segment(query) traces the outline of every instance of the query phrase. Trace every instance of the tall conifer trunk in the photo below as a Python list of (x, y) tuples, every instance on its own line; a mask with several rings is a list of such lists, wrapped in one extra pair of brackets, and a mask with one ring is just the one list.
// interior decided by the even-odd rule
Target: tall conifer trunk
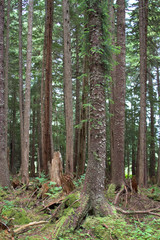
[(114, 89), (114, 116), (113, 137), (114, 144), (113, 148), (114, 154), (113, 152), (112, 167), (112, 182), (116, 185), (122, 185), (124, 180), (124, 145), (125, 123), (125, 89), (126, 85), (125, 76), (125, 0), (117, 0), (117, 44), (120, 48), (120, 54), (117, 55), (117, 59), (116, 74)]
[(6, 139), (6, 130), (5, 132), (6, 124), (6, 120), (5, 101), (5, 96), (4, 92), (5, 92), (4, 73), (4, 0), (2, 0), (0, 6), (0, 184), (2, 187), (9, 186), (10, 186), (9, 175), (9, 171), (7, 162), (7, 158)]
[(71, 48), (70, 29), (70, 25), (69, 6), (69, 0), (63, 0), (63, 28), (64, 48), (64, 88), (65, 108), (65, 112), (66, 132), (66, 167), (65, 169), (66, 173), (70, 173), (73, 174), (73, 114), (72, 95), (72, 82), (71, 63)]
[(139, 24), (140, 44), (140, 113), (139, 134), (139, 139), (138, 168), (138, 182), (140, 187), (143, 187), (147, 185), (147, 174), (146, 167), (147, 169), (146, 150), (146, 92), (147, 72), (147, 16), (148, 0), (140, 0), (139, 3)]
[(53, 1), (51, 0), (47, 0), (47, 6), (46, 33), (46, 62), (45, 77), (46, 75), (45, 82), (45, 104), (44, 127), (44, 131), (43, 135), (44, 141), (43, 140), (44, 147), (43, 145), (44, 150), (43, 161), (43, 170), (44, 170), (47, 175), (48, 173), (48, 162), (51, 162), (53, 156), (52, 155), (53, 152), (51, 138), (52, 138), (51, 123), (52, 116), (51, 115), (51, 105), (50, 101), (52, 101), (51, 94), (52, 71), (52, 40), (53, 20)]
[(31, 78), (31, 65), (32, 47), (32, 31), (33, 13), (33, 0), (29, 0), (29, 4), (28, 21), (28, 28), (27, 47), (27, 57), (26, 76), (26, 81), (25, 96), (24, 115), (24, 143), (23, 141), (24, 147), (24, 158), (22, 164), (22, 181), (23, 183), (28, 185), (29, 181), (29, 137), (30, 119), (30, 96)]

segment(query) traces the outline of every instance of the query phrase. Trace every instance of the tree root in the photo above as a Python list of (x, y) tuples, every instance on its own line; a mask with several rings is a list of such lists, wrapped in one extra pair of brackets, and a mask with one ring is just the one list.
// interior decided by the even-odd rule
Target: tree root
[(26, 224), (22, 226), (17, 229), (16, 228), (13, 232), (15, 233), (13, 234), (19, 234), (24, 232), (30, 229), (29, 228), (29, 227), (39, 225), (48, 223), (48, 221), (42, 221), (38, 222), (32, 222), (28, 224)]
[(155, 212), (160, 212), (160, 208), (156, 208), (142, 211), (126, 211), (120, 208), (116, 207), (115, 208), (116, 210), (121, 213), (127, 215), (142, 214), (147, 214), (154, 215), (160, 217), (160, 214), (159, 214)]
[[(67, 230), (65, 229), (70, 229), (74, 231), (75, 229), (79, 228), (83, 221), (86, 217), (88, 213), (91, 214), (105, 216), (114, 214), (113, 207), (110, 206), (105, 200), (101, 202), (97, 203), (97, 205), (96, 206), (92, 206), (91, 203), (89, 196), (90, 195), (83, 194), (85, 195), (81, 195), (81, 198), (77, 201), (79, 201), (80, 205), (77, 209), (73, 209), (71, 205), (71, 208), (69, 212), (68, 212), (67, 216), (60, 218), (57, 223), (57, 228), (56, 228), (54, 233), (55, 237), (59, 236), (60, 233), (63, 233)], [(57, 216), (57, 214), (54, 214), (54, 217), (52, 214), (52, 218)]]

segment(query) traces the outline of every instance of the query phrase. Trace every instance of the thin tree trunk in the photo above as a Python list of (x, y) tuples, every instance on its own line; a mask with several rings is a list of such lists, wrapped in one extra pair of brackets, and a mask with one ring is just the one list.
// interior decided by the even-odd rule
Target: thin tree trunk
[(6, 133), (5, 129), (6, 127), (6, 123), (5, 118), (6, 120), (5, 101), (5, 96), (4, 92), (5, 92), (4, 72), (4, 0), (2, 0), (0, 6), (0, 185), (3, 187), (8, 186), (9, 188), (10, 184), (9, 175), (9, 171), (7, 162), (7, 158), (6, 139)]
[(116, 185), (122, 185), (124, 180), (124, 144), (125, 122), (125, 88), (126, 84), (125, 77), (125, 0), (117, 0), (117, 7), (118, 5), (117, 12), (117, 46), (120, 46), (121, 50), (120, 54), (117, 57), (117, 61), (118, 65), (116, 67), (116, 82), (114, 88), (115, 89), (114, 94), (114, 125), (113, 129), (114, 151), (112, 163), (112, 182)]
[(51, 105), (50, 101), (52, 101), (51, 98), (52, 70), (52, 40), (53, 20), (53, 1), (51, 0), (47, 0), (47, 10), (46, 15), (47, 13), (46, 26), (46, 55), (45, 82), (45, 107), (44, 124), (44, 128), (43, 139), (44, 137), (43, 145), (44, 149), (43, 164), (43, 169), (47, 175), (48, 173), (48, 162), (50, 162), (51, 164), (52, 156), (53, 158), (52, 153), (53, 151), (51, 141), (52, 134), (51, 127), (51, 117), (52, 119), (51, 112)]
[(30, 94), (31, 70), (31, 65), (32, 47), (32, 31), (33, 13), (33, 0), (29, 0), (29, 4), (28, 21), (28, 28), (27, 47), (27, 57), (26, 76), (26, 80), (25, 97), (24, 116), (24, 158), (22, 164), (22, 182), (27, 185), (28, 185), (29, 181), (29, 136), (30, 118)]
[(66, 173), (73, 174), (73, 114), (72, 95), (72, 82), (71, 63), (71, 48), (70, 29), (70, 25), (69, 6), (69, 0), (63, 0), (63, 27), (64, 47), (64, 88), (65, 106), (65, 110), (66, 130), (66, 166), (65, 171)]
[[(160, 186), (160, 132), (158, 138), (159, 136), (159, 143), (158, 158), (158, 162), (157, 177), (157, 185)], [(159, 68), (157, 65), (157, 84), (158, 88), (157, 86), (158, 90), (158, 99), (160, 99), (160, 85), (159, 72)], [(159, 123), (160, 121), (160, 113), (159, 115)], [(159, 114), (160, 112), (160, 105), (159, 107)]]
[(5, 103), (6, 119), (6, 130), (5, 128), (6, 132), (6, 149), (9, 147), (7, 147), (8, 145), (7, 135), (8, 129), (8, 81), (9, 65), (9, 44), (10, 40), (9, 36), (10, 30), (10, 0), (8, 0), (7, 5), (7, 23), (6, 40), (6, 44), (5, 61)]
[(146, 167), (147, 169), (146, 162), (146, 91), (147, 71), (147, 16), (148, 0), (140, 0), (139, 3), (139, 23), (140, 43), (140, 111), (139, 136), (140, 141), (139, 144), (139, 149), (138, 170), (138, 182), (140, 187), (145, 187), (147, 184)]
[(22, 0), (19, 0), (19, 100), (20, 118), (20, 128), (21, 146), (21, 164), (22, 164), (24, 156), (24, 138), (23, 140), (24, 134), (24, 111), (23, 92), (23, 70), (22, 53)]
[(88, 103), (88, 85), (89, 87), (88, 81), (89, 83), (88, 75), (89, 65), (88, 61), (88, 57), (89, 56), (85, 55), (84, 60), (84, 68), (83, 73), (84, 73), (82, 89), (82, 98), (81, 115), (81, 123), (80, 132), (79, 147), (79, 151), (77, 167), (77, 175), (78, 179), (81, 175), (83, 175), (85, 171), (86, 150), (87, 140), (87, 120), (88, 118), (87, 113), (88, 107), (84, 106)]
[(36, 116), (35, 105), (36, 102), (34, 98), (33, 103), (33, 105), (32, 110), (33, 108), (32, 123), (32, 152), (31, 161), (31, 165), (30, 170), (32, 178), (33, 177), (35, 176), (35, 163), (34, 165), (35, 159), (35, 136), (36, 128), (35, 124), (36, 118), (35, 120)]
[[(113, 170), (112, 163), (114, 160), (114, 105), (115, 88), (116, 78), (116, 66), (115, 64), (116, 60), (116, 56), (114, 53), (112, 56), (112, 64), (111, 79), (110, 86), (109, 84), (110, 90), (110, 97), (111, 101), (109, 103), (110, 121), (110, 142), (111, 160), (111, 171), (112, 171), (111, 175), (113, 175)], [(114, 1), (112, 0), (110, 1), (109, 2), (109, 6), (110, 24), (110, 31), (112, 38), (112, 45), (115, 46), (115, 12), (113, 3)], [(107, 169), (107, 176), (109, 175), (108, 168)]]
[[(76, 26), (76, 110), (75, 119), (75, 123), (77, 126), (80, 122), (80, 87), (79, 70), (79, 38), (78, 32), (80, 27)], [(76, 128), (75, 131), (74, 149), (74, 173), (76, 173), (77, 166), (79, 153), (79, 141), (80, 141), (79, 137), (80, 129), (78, 128)]]
[(155, 163), (156, 165), (155, 156), (155, 132), (154, 125), (155, 121), (154, 116), (154, 100), (153, 96), (154, 92), (153, 91), (153, 86), (152, 77), (153, 76), (149, 75), (149, 96), (150, 104), (151, 120), (151, 133), (150, 138), (151, 136), (150, 143), (150, 162), (149, 173), (151, 181), (152, 181), (154, 177), (155, 178), (156, 174), (155, 176)]
[(12, 174), (16, 174), (16, 166), (15, 151), (15, 139), (16, 139), (15, 135), (15, 131), (16, 115), (16, 92), (15, 85), (11, 87), (13, 87), (13, 94), (12, 109), (13, 109), (12, 112), (12, 117), (11, 132), (11, 154), (10, 165), (10, 169)]

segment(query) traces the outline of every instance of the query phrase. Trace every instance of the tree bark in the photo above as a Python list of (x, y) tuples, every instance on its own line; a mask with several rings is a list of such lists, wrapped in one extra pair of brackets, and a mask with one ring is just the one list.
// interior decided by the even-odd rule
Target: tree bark
[(4, 92), (5, 92), (4, 72), (4, 0), (1, 0), (0, 9), (0, 185), (3, 187), (7, 186), (8, 187), (10, 186), (9, 173), (9, 171), (7, 162), (7, 158), (6, 139), (6, 130), (5, 132), (6, 127), (6, 123), (5, 118), (6, 120), (5, 101), (5, 96)]
[(24, 105), (23, 88), (23, 68), (22, 51), (22, 0), (19, 0), (19, 100), (20, 118), (20, 129), (21, 147), (21, 164), (22, 164), (24, 156), (24, 123)]
[(151, 121), (150, 126), (151, 124), (150, 142), (150, 162), (149, 173), (151, 181), (152, 181), (154, 177), (155, 179), (156, 174), (155, 173), (155, 166), (156, 162), (155, 157), (155, 132), (154, 125), (155, 121), (154, 114), (154, 95), (153, 86), (152, 77), (149, 73), (149, 95), (150, 107)]
[(125, 89), (126, 85), (125, 74), (125, 0), (117, 0), (117, 46), (121, 47), (120, 54), (117, 55), (117, 61), (118, 65), (116, 67), (116, 80), (114, 88), (114, 123), (113, 132), (114, 150), (112, 164), (112, 182), (116, 185), (122, 185), (124, 181), (124, 144), (125, 122)]
[(64, 87), (65, 107), (65, 111), (66, 131), (66, 165), (65, 172), (68, 174), (73, 174), (73, 114), (72, 95), (72, 82), (71, 63), (71, 48), (70, 29), (70, 25), (69, 6), (69, 0), (63, 0), (63, 25), (64, 55)]
[[(158, 141), (159, 139), (159, 143), (158, 158), (158, 162), (157, 177), (157, 185), (160, 186), (160, 132), (158, 138), (159, 138)], [(158, 95), (158, 99), (160, 99), (160, 85), (159, 72), (159, 68), (157, 65), (157, 81)], [(160, 105), (159, 107), (159, 114), (160, 112)], [(160, 120), (160, 113), (159, 115), (159, 122)]]
[(140, 187), (145, 187), (147, 184), (146, 167), (147, 169), (146, 150), (146, 92), (147, 72), (147, 16), (148, 0), (140, 0), (139, 3), (139, 24), (140, 44), (140, 113), (139, 134), (139, 140), (140, 138), (139, 147), (139, 152), (138, 157), (139, 155), (138, 164), (138, 182)]
[(22, 164), (22, 182), (27, 185), (28, 185), (29, 181), (29, 136), (30, 118), (30, 93), (31, 75), (31, 65), (32, 47), (32, 31), (33, 13), (33, 0), (29, 0), (29, 4), (28, 21), (28, 28), (27, 47), (27, 57), (26, 76), (26, 80), (25, 97), (24, 116), (24, 158)]
[(51, 125), (51, 117), (52, 119), (51, 112), (51, 105), (50, 101), (52, 101), (51, 96), (51, 92), (52, 72), (52, 40), (53, 20), (53, 1), (51, 0), (47, 0), (47, 6), (46, 33), (46, 60), (45, 79), (45, 106), (44, 125), (44, 131), (43, 135), (44, 139), (43, 143), (44, 145), (44, 150), (43, 169), (47, 175), (48, 173), (48, 162), (52, 163), (51, 162), (53, 156), (52, 155), (52, 153), (53, 151), (51, 141), (52, 136)]
[(10, 0), (8, 0), (7, 5), (7, 24), (6, 39), (6, 43), (5, 60), (5, 106), (6, 118), (5, 122), (6, 120), (6, 130), (5, 128), (6, 132), (6, 150), (8, 147), (8, 141), (7, 137), (8, 129), (8, 81), (9, 65), (9, 45), (10, 41), (9, 37), (10, 31)]

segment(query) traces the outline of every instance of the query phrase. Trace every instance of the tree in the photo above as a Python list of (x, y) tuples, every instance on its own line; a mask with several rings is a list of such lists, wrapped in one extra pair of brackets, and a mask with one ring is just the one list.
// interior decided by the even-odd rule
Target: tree
[(23, 68), (22, 51), (22, 0), (20, 0), (19, 3), (19, 36), (19, 102), (20, 120), (20, 130), (21, 148), (21, 164), (24, 160), (23, 161), (24, 156), (24, 143), (23, 145), (24, 137), (24, 110), (24, 105), (23, 88)]
[(5, 132), (6, 126), (6, 121), (5, 100), (5, 92), (4, 73), (4, 0), (2, 0), (0, 6), (0, 185), (3, 187), (7, 186), (8, 187), (10, 186), (9, 175), (9, 171), (7, 162), (7, 158), (6, 139), (6, 130)]
[(114, 116), (113, 137), (113, 141), (114, 147), (113, 145), (114, 150), (112, 162), (112, 182), (116, 185), (122, 185), (124, 180), (124, 149), (125, 151), (124, 145), (125, 123), (125, 89), (126, 85), (125, 76), (125, 0), (117, 0), (117, 44), (120, 48), (120, 52), (117, 56), (116, 76), (115, 80), (114, 93)]
[(140, 50), (140, 112), (139, 133), (139, 152), (138, 157), (139, 155), (138, 162), (138, 180), (139, 186), (143, 187), (146, 186), (147, 182), (147, 173), (146, 169), (147, 167), (146, 150), (146, 92), (147, 72), (147, 15), (148, 1), (143, 0), (139, 0), (139, 30)]
[(24, 114), (24, 156), (22, 164), (22, 181), (23, 183), (28, 185), (29, 181), (29, 137), (30, 119), (30, 100), (31, 74), (31, 65), (32, 47), (32, 30), (33, 12), (33, 0), (29, 0), (28, 22), (28, 28), (27, 47), (27, 57), (26, 76), (26, 82), (25, 95)]
[(70, 24), (69, 5), (69, 0), (63, 0), (63, 25), (64, 55), (64, 88), (65, 108), (65, 112), (66, 132), (66, 167), (65, 169), (66, 173), (70, 173), (73, 174), (73, 114), (72, 95), (72, 81), (71, 62), (71, 48), (70, 29)]
[[(52, 134), (51, 127), (52, 129), (51, 122), (52, 117), (51, 114), (51, 100), (52, 102), (51, 94), (52, 74), (52, 40), (53, 20), (53, 1), (51, 0), (47, 0), (47, 10), (46, 15), (47, 13), (46, 22), (46, 41), (44, 41), (46, 44), (46, 55), (44, 58), (46, 59), (45, 68), (45, 102), (44, 107), (45, 105), (44, 124), (44, 129), (43, 127), (44, 132), (43, 135), (44, 139), (43, 144), (44, 144), (43, 149), (44, 147), (43, 164), (43, 169), (47, 175), (48, 171), (48, 162), (52, 163), (51, 162), (53, 155), (53, 149), (52, 142), (51, 137), (52, 139)], [(44, 51), (44, 56), (45, 54), (45, 49)], [(43, 104), (43, 103), (44, 102), (40, 103)]]
[(91, 103), (90, 116), (91, 121), (90, 126), (90, 150), (87, 169), (84, 186), (81, 195), (81, 199), (80, 206), (73, 215), (68, 218), (64, 224), (67, 224), (75, 229), (81, 222), (90, 210), (95, 215), (102, 215), (113, 214), (112, 209), (105, 200), (104, 196), (105, 178), (105, 171), (106, 149), (106, 98), (105, 93), (106, 83), (104, 75), (105, 75), (105, 65), (103, 61), (104, 53), (103, 49), (104, 45), (104, 34), (106, 30), (105, 22), (106, 22), (105, 16), (103, 11), (106, 11), (106, 1), (97, 1), (91, 0), (87, 2), (88, 15), (89, 37), (90, 48), (89, 61), (90, 83), (90, 99)]

